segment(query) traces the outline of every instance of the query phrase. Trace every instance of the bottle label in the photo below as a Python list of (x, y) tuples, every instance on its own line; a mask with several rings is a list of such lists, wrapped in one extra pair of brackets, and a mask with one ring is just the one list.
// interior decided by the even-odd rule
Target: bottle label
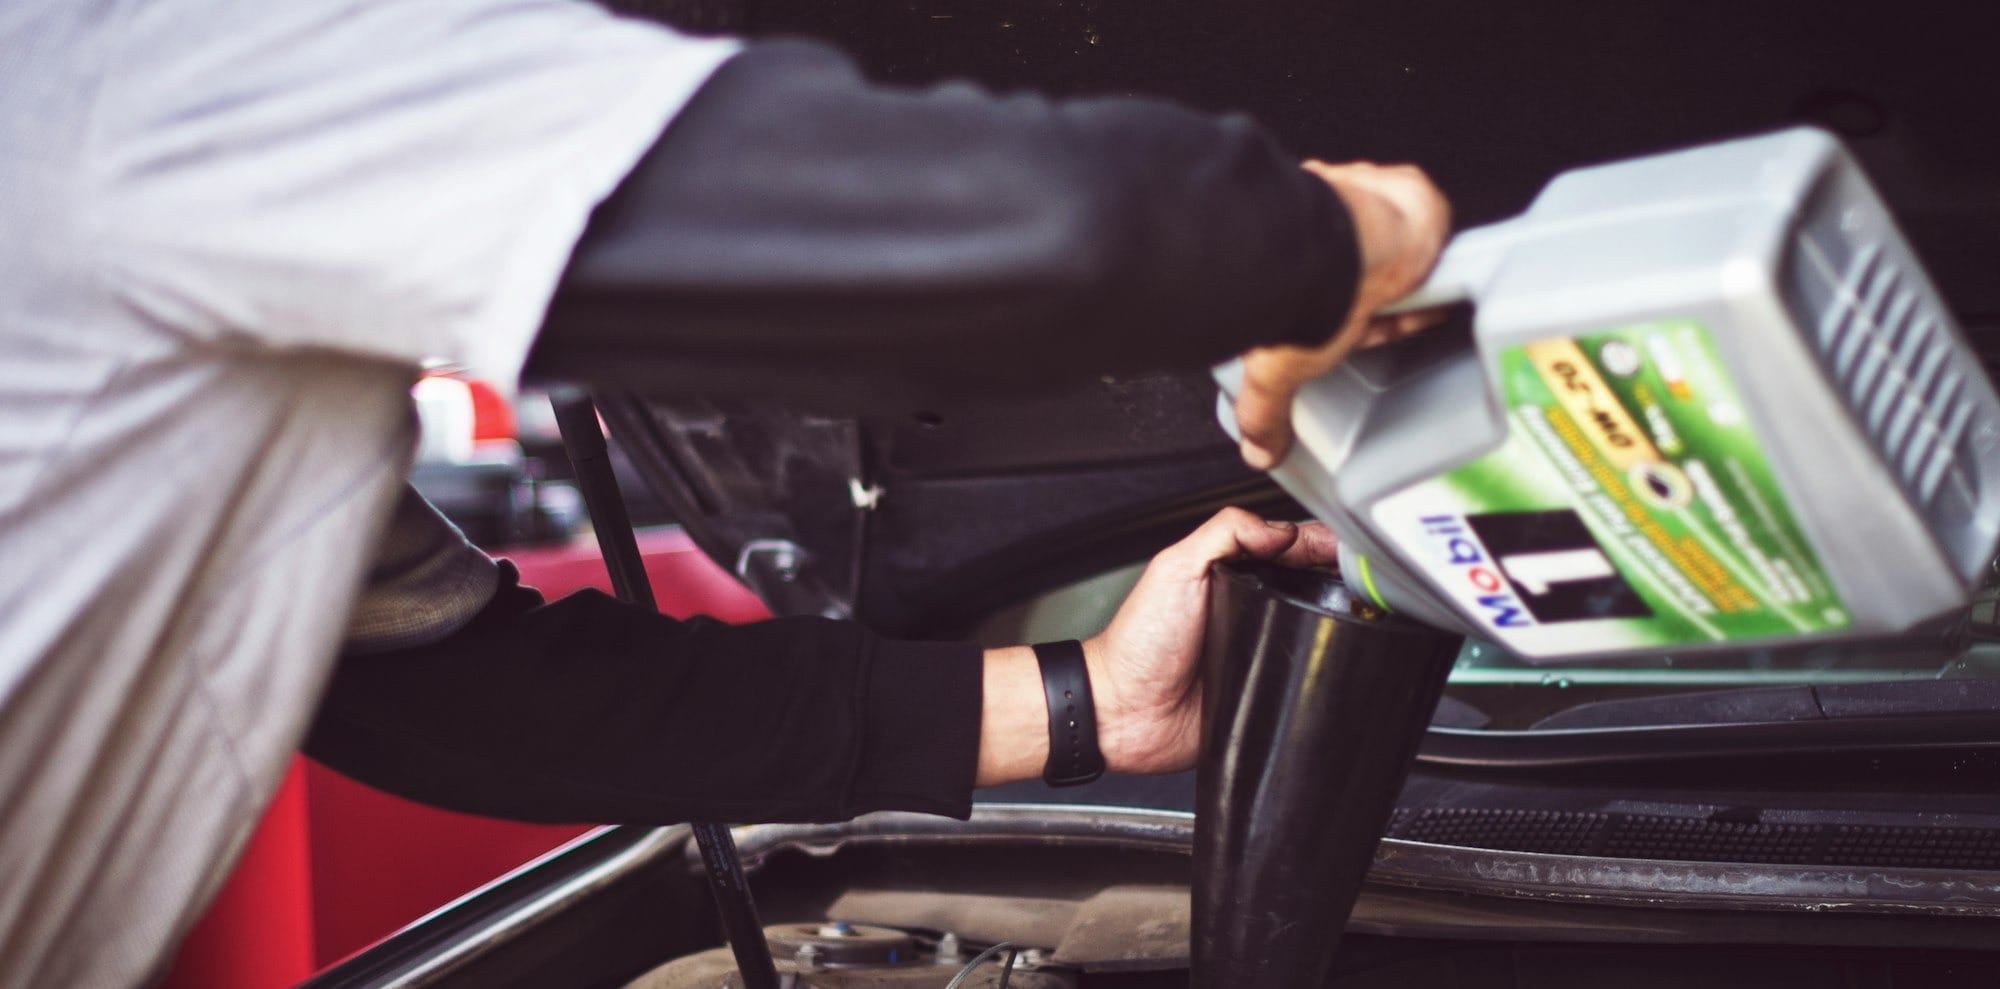
[(1487, 636), (1526, 656), (1543, 657), (1821, 633), (1846, 628), (1851, 618), (1793, 514), (1707, 329), (1695, 321), (1671, 320), (1510, 347), (1499, 353), (1499, 382), (1511, 425), (1502, 447), (1465, 466), (1379, 500), (1372, 513), (1376, 526)]

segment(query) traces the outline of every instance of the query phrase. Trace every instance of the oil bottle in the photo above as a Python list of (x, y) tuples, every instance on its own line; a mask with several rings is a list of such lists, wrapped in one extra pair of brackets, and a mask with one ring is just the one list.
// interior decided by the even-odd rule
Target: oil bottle
[[(1521, 216), (1454, 237), (1428, 284), (1399, 309), (1468, 301), (1474, 308), (1470, 345), (1440, 335), (1363, 353), (1300, 390), (1293, 409), (1296, 446), (1272, 477), (1341, 536), (1346, 582), (1385, 609), (1498, 643), (1527, 661), (1889, 635), (1966, 604), (2000, 539), (2000, 401), (1948, 309), (1852, 156), (1830, 134), (1797, 129), (1562, 173)], [(1217, 369), (1225, 428), (1241, 367), (1233, 362)]]

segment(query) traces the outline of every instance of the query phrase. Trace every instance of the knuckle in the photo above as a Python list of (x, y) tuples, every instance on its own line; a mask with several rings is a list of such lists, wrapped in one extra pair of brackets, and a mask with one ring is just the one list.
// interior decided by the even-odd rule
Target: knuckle
[(1247, 425), (1239, 424), (1239, 430), (1245, 438), (1251, 440), (1268, 449), (1276, 442), (1288, 438), (1288, 432), (1285, 422), (1275, 419), (1265, 419)]
[(1273, 401), (1258, 401), (1249, 403), (1239, 403), (1235, 410), (1239, 428), (1268, 429), (1279, 416), (1283, 404)]
[(1254, 522), (1260, 521), (1255, 514), (1239, 506), (1232, 505), (1222, 508), (1213, 516), (1211, 521), (1222, 523), (1231, 527), (1235, 527)]

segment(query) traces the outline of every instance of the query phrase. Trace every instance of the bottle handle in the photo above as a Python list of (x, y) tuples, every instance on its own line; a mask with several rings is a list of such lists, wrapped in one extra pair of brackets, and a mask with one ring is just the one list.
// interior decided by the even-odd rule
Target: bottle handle
[(1502, 223), (1467, 230), (1458, 234), (1447, 244), (1429, 278), (1412, 293), (1384, 308), (1380, 315), (1394, 315), (1467, 302), (1475, 302), (1496, 273), (1517, 236), (1508, 224)]
[[(1522, 236), (1510, 223), (1503, 222), (1462, 231), (1451, 239), (1427, 281), (1411, 294), (1383, 309), (1382, 315), (1392, 315), (1466, 302), (1476, 302), (1498, 271), (1511, 248)], [(1244, 371), (1239, 356), (1213, 366), (1212, 373), (1221, 391), (1221, 418), (1232, 439), (1236, 438), (1229, 404), (1240, 390)]]

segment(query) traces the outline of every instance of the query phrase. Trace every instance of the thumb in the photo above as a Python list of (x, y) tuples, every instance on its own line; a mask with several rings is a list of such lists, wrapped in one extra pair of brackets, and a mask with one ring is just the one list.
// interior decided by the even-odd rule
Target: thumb
[(1269, 522), (1244, 509), (1232, 507), (1219, 512), (1173, 548), (1180, 555), (1182, 565), (1197, 573), (1205, 573), (1210, 563), (1237, 558), (1274, 559), (1285, 553), (1299, 538), (1299, 527), (1289, 522)]

